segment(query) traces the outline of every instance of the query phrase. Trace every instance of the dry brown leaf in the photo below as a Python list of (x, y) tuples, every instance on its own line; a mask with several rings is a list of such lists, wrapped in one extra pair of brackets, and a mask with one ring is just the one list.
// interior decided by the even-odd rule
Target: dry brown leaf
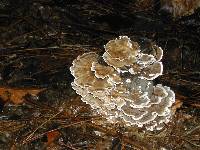
[(45, 89), (34, 89), (30, 88), (32, 89), (26, 88), (12, 88), (4, 87), (0, 87), (0, 98), (5, 102), (10, 101), (14, 103), (15, 104), (19, 104), (23, 102), (24, 101), (23, 97), (28, 94), (35, 95), (36, 95), (40, 92), (44, 90)]
[(53, 132), (48, 132), (47, 134), (47, 138), (48, 140), (47, 145), (49, 145), (53, 142), (60, 136), (60, 132), (58, 131), (51, 131)]
[(177, 109), (181, 107), (183, 103), (181, 100), (177, 99), (176, 99), (175, 103), (172, 105), (172, 109), (173, 113), (175, 113)]

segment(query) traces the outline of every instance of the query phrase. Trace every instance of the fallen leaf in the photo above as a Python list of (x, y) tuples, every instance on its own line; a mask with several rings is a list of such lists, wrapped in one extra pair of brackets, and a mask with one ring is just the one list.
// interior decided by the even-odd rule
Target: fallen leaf
[(0, 98), (5, 102), (10, 101), (14, 103), (15, 104), (19, 104), (23, 102), (25, 100), (23, 99), (25, 95), (29, 94), (33, 95), (37, 95), (40, 92), (44, 90), (44, 88), (42, 89), (36, 89), (20, 88), (12, 88), (4, 87), (0, 87)]
[(176, 100), (175, 102), (172, 106), (172, 112), (175, 113), (177, 109), (181, 107), (183, 103), (181, 100), (177, 99)]
[(53, 141), (57, 139), (60, 134), (60, 132), (58, 131), (51, 131), (53, 132), (48, 132), (47, 134), (47, 138), (48, 140), (47, 145), (50, 145)]

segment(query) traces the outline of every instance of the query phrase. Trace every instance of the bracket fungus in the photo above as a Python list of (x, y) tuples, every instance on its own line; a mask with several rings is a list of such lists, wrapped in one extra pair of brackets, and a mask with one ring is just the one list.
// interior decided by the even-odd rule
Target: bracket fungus
[(72, 81), (72, 87), (85, 103), (89, 104), (95, 112), (105, 117), (109, 123), (115, 123), (119, 122), (127, 126), (133, 126), (144, 127), (148, 130), (159, 130), (163, 128), (164, 124), (169, 122), (173, 113), (171, 109), (172, 104), (175, 102), (175, 93), (168, 87), (160, 85), (162, 84), (153, 85), (153, 80), (163, 73), (163, 66), (161, 61), (164, 50), (154, 44), (153, 49), (157, 52), (152, 55), (142, 53), (139, 45), (137, 42), (133, 42), (126, 36), (120, 36), (119, 38), (109, 41), (105, 46), (105, 52), (102, 57), (92, 52), (83, 54), (73, 61), (73, 65), (70, 68), (71, 73), (75, 78), (73, 83)]

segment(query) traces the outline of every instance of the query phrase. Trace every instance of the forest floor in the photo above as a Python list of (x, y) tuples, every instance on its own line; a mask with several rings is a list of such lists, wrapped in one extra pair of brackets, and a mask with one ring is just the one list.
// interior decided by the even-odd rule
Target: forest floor
[[(163, 150), (167, 149), (180, 150), (200, 150), (200, 70), (199, 66), (200, 62), (200, 13), (199, 9), (195, 10), (194, 14), (175, 18), (169, 15), (163, 14), (160, 11), (161, 4), (157, 1), (153, 0), (142, 0), (140, 4), (137, 0), (115, 0), (111, 1), (107, 0), (33, 0), (1, 0), (0, 3), (0, 150), (53, 149), (60, 150), (64, 149), (75, 150), (89, 149), (136, 150)], [(80, 98), (71, 87), (71, 83), (73, 78), (69, 70), (72, 62), (77, 56), (87, 52), (91, 52), (102, 53), (104, 50), (103, 46), (110, 40), (116, 38), (121, 35), (126, 35), (136, 41), (147, 45), (156, 44), (163, 48), (164, 52), (164, 57), (162, 61), (164, 66), (164, 73), (155, 82), (168, 86), (175, 91), (176, 97), (176, 102), (173, 107), (176, 112), (171, 122), (161, 131), (147, 132), (136, 128), (126, 129), (120, 126), (108, 125), (104, 127), (94, 123), (94, 120), (102, 119), (101, 116), (93, 116), (90, 107), (81, 101)]]

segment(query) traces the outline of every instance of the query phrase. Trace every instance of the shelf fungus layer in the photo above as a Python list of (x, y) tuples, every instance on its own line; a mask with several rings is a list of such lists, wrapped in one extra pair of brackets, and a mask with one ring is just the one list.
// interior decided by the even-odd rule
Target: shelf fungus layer
[(169, 122), (172, 116), (171, 106), (175, 101), (175, 93), (168, 87), (160, 85), (162, 84), (153, 85), (153, 80), (162, 74), (163, 66), (161, 61), (163, 53), (162, 49), (154, 44), (152, 48), (156, 50), (156, 53), (152, 54), (145, 54), (141, 52), (139, 44), (130, 40), (127, 36), (120, 36), (119, 38), (109, 41), (105, 46), (105, 52), (102, 57), (92, 52), (83, 54), (73, 61), (73, 64), (70, 68), (71, 73), (75, 78), (73, 83), (72, 81), (72, 88), (82, 97), (82, 101), (90, 105), (94, 112), (103, 116), (111, 123), (121, 123), (125, 126), (134, 126), (143, 127), (150, 131), (163, 129), (165, 123)]

